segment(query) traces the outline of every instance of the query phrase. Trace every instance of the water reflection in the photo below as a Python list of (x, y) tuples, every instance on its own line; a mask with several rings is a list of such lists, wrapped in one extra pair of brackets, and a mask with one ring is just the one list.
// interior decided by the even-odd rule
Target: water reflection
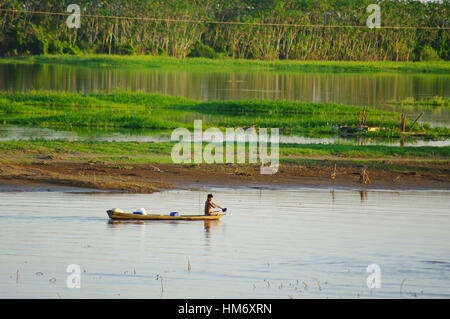
[[(368, 199), (368, 193), (370, 193), (366, 190), (361, 190), (359, 191), (360, 199), (361, 204), (365, 203)], [(331, 201), (333, 205), (336, 204), (336, 197), (335, 190), (330, 190), (331, 200)]]
[(368, 196), (368, 191), (364, 190), (361, 190), (360, 193), (361, 204), (365, 202), (366, 200), (367, 202)]
[[(54, 129), (35, 127), (26, 127), (10, 125), (0, 125), (0, 141), (23, 140), (41, 139), (50, 140), (55, 140), (62, 139), (72, 141), (105, 141), (110, 142), (114, 141), (119, 142), (141, 142), (164, 143), (171, 141), (171, 131), (153, 130), (146, 129), (136, 130), (117, 129), (116, 131), (98, 129), (88, 130), (81, 129), (73, 130)], [(413, 137), (393, 138), (359, 138), (338, 136), (322, 137), (313, 137), (298, 135), (280, 135), (280, 144), (341, 144), (364, 145), (419, 146), (450, 146), (450, 140), (422, 140)]]
[(137, 220), (113, 220), (109, 219), (107, 223), (109, 229), (110, 228), (118, 228), (123, 225), (127, 225), (131, 224), (138, 225), (145, 227), (145, 221)]
[[(170, 225), (170, 227), (176, 227), (180, 224), (193, 223), (198, 223), (198, 221), (192, 221), (188, 222), (184, 221), (147, 221), (137, 220), (139, 221), (131, 220), (113, 220), (109, 219), (107, 223), (108, 228), (115, 229), (122, 228), (127, 229), (124, 226), (136, 225), (140, 227), (141, 231), (140, 239), (141, 245), (145, 239), (145, 229), (148, 224), (152, 224), (154, 225), (159, 224), (163, 224)], [(214, 229), (219, 227), (221, 224), (220, 220), (204, 220), (203, 223), (203, 227), (205, 238), (205, 245), (210, 247), (210, 241), (212, 237), (212, 233), (214, 233)]]
[(214, 228), (219, 226), (220, 225), (220, 221), (218, 220), (205, 220), (204, 223), (204, 231), (206, 242), (208, 243), (211, 238), (211, 228)]

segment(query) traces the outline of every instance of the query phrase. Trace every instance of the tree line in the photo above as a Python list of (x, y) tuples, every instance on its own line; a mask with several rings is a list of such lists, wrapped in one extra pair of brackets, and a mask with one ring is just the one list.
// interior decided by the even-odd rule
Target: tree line
[[(430, 27), (449, 27), (448, 18), (450, 0), (438, 2), (424, 2), (409, 0), (184, 0), (109, 0), (93, 1), (81, 0), (59, 1), (37, 0), (3, 0), (0, 9), (13, 9), (17, 11), (0, 11), (0, 56), (11, 56), (49, 54), (80, 54), (84, 53), (162, 55), (184, 58), (188, 56), (215, 58), (227, 57), (247, 59), (348, 60), (389, 60), (394, 61), (449, 60), (450, 55), (448, 29), (426, 29)], [(67, 15), (53, 15), (25, 13), (19, 11), (56, 12), (65, 13), (68, 5), (75, 2), (81, 7), (81, 28), (70, 28), (66, 25)], [(366, 9), (371, 2), (380, 5), (382, 29), (371, 29), (365, 27), (368, 16)], [(109, 18), (109, 16), (139, 18), (143, 19)], [(389, 26), (402, 28), (384, 28)], [(349, 26), (363, 26), (355, 28)]]

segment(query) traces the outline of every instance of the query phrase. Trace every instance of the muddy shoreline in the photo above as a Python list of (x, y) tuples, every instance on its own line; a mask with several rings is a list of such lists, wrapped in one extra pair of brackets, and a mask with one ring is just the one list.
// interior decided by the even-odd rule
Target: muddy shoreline
[[(259, 166), (254, 165), (216, 164), (192, 165), (160, 164), (111, 164), (103, 162), (79, 162), (42, 160), (38, 162), (6, 163), (0, 163), (0, 191), (93, 191), (91, 190), (142, 193), (151, 193), (157, 191), (175, 189), (240, 188), (279, 189), (296, 187), (321, 188), (340, 188), (410, 190), (450, 190), (450, 174), (447, 163), (436, 164), (431, 168), (429, 163), (415, 164), (423, 166), (423, 171), (416, 171), (400, 172), (374, 168), (366, 170), (371, 181), (367, 184), (361, 183), (361, 167), (356, 165), (337, 166), (333, 180), (332, 175), (332, 168), (325, 164), (304, 165), (294, 164), (281, 164), (278, 172), (273, 175), (261, 175)], [(412, 164), (404, 162), (405, 166)]]

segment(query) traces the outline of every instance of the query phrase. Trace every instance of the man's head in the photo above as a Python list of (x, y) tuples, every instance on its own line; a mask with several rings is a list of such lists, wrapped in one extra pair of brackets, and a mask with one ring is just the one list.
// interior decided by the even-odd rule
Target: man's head
[(213, 196), (212, 194), (208, 194), (207, 196), (207, 200), (209, 201), (212, 200)]

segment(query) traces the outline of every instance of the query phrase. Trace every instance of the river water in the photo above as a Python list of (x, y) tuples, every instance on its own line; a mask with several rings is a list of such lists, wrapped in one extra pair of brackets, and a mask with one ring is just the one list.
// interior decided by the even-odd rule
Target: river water
[[(450, 210), (449, 191), (366, 191), (347, 189), (294, 189), (264, 190), (243, 188), (239, 189), (210, 189), (199, 191), (167, 191), (151, 194), (121, 194), (67, 191), (45, 192), (0, 192), (0, 298), (450, 298)], [(207, 192), (214, 192), (216, 202), (228, 208), (227, 216), (217, 222), (189, 221), (172, 222), (160, 221), (110, 223), (105, 212), (108, 208), (119, 207), (129, 212), (144, 206), (150, 213), (165, 213), (177, 211), (187, 214), (201, 213)], [(65, 271), (70, 264), (80, 265), (81, 288), (68, 288), (66, 282), (70, 273)], [(365, 270), (374, 263), (379, 266), (380, 288), (368, 289), (367, 278), (372, 274)]]
[[(0, 141), (33, 140), (37, 139), (54, 140), (83, 141), (116, 142), (138, 142), (161, 143), (171, 142), (171, 137), (172, 131), (150, 130), (140, 130), (136, 129), (132, 130), (108, 130), (96, 129), (82, 130), (84, 129), (70, 130), (8, 125), (0, 125)], [(331, 136), (332, 137), (311, 137), (299, 135), (280, 135), (279, 144), (341, 144), (364, 145), (415, 146), (450, 146), (450, 139), (440, 140), (425, 140), (409, 138), (408, 139), (394, 138), (384, 138), (386, 139), (375, 138)], [(269, 137), (268, 143), (271, 142)]]

